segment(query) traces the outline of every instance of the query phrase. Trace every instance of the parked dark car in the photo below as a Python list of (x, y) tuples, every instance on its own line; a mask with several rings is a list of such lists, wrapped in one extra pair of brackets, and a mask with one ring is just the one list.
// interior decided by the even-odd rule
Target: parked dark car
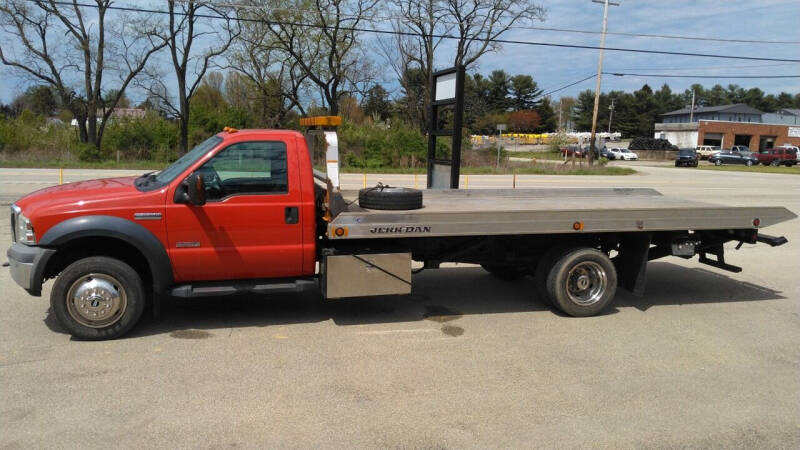
[(758, 159), (761, 164), (768, 165), (778, 166), (780, 165), (793, 166), (797, 164), (797, 150), (793, 147), (782, 146), (760, 152), (757, 156)]
[(748, 166), (757, 165), (759, 161), (757, 157), (751, 153), (743, 152), (738, 152), (727, 150), (723, 150), (717, 153), (716, 153), (709, 158), (709, 162), (710, 162), (718, 166), (725, 164), (740, 164)]
[(561, 155), (566, 157), (574, 155), (576, 158), (581, 158), (585, 157), (587, 152), (579, 145), (570, 145), (561, 148)]
[(682, 166), (691, 167), (697, 167), (699, 162), (699, 157), (697, 153), (694, 149), (690, 148), (679, 149), (675, 162), (676, 167)]
[(605, 147), (603, 147), (600, 152), (600, 157), (605, 158), (609, 160), (613, 160), (617, 157), (614, 154)]

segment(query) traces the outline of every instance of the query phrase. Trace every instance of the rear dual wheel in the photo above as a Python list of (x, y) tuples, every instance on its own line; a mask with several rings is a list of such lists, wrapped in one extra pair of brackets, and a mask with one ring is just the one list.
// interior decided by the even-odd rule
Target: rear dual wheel
[(617, 285), (617, 274), (614, 265), (606, 254), (593, 248), (568, 248), (554, 249), (543, 256), (539, 263), (536, 274), (537, 295), (566, 314), (576, 317), (584, 317), (596, 315), (604, 310), (614, 298)]

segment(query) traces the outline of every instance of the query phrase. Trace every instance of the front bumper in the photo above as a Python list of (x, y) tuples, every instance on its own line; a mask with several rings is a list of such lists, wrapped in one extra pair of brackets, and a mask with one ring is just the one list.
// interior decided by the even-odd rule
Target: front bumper
[(9, 262), (10, 273), (13, 280), (30, 294), (36, 296), (40, 296), (43, 281), (44, 269), (49, 259), (55, 252), (55, 250), (33, 246), (29, 246), (19, 243), (15, 243), (7, 250), (7, 255)]

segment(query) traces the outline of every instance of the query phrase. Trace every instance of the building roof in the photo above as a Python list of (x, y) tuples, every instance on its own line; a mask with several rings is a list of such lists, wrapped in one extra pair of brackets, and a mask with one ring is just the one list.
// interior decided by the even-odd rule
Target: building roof
[[(705, 107), (703, 106), (695, 107), (694, 114), (697, 114), (713, 112), (724, 112), (742, 114), (763, 114), (763, 112), (744, 104), (732, 104), (730, 105), (725, 105)], [(662, 116), (675, 115), (683, 115), (690, 114), (691, 110), (689, 107), (661, 114)]]
[(788, 114), (798, 116), (800, 116), (800, 109), (784, 108), (777, 112), (783, 114)]

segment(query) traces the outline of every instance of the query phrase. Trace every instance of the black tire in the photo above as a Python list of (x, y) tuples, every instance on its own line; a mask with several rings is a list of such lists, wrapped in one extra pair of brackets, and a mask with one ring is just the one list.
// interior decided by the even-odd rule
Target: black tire
[(675, 167), (679, 167), (682, 165), (677, 162), (675, 162)]
[(497, 278), (506, 281), (513, 281), (521, 278), (528, 274), (526, 270), (517, 266), (501, 264), (481, 264), (482, 268)]
[(572, 247), (559, 246), (555, 246), (544, 253), (539, 259), (534, 274), (536, 293), (537, 299), (542, 303), (554, 306), (553, 300), (549, 298), (546, 285), (547, 277), (554, 263), (557, 259)]
[(362, 208), (380, 210), (412, 210), (422, 208), (423, 202), (423, 195), (421, 190), (413, 189), (402, 187), (394, 187), (385, 186), (381, 187), (360, 189), (359, 193), (359, 204)]
[(721, 166), (722, 164), (722, 160), (718, 159), (714, 161), (714, 164), (717, 166)]
[(749, 167), (753, 165), (753, 162), (751, 160), (747, 160), (745, 163), (746, 166)]
[[(54, 284), (51, 294), (51, 307), (58, 321), (73, 337), (89, 340), (101, 340), (112, 339), (122, 336), (133, 328), (139, 320), (144, 309), (146, 298), (142, 281), (138, 273), (127, 264), (117, 259), (106, 257), (89, 257), (74, 262), (61, 272)], [(110, 310), (112, 301), (102, 295), (106, 294), (117, 295), (119, 305), (108, 318), (103, 318), (103, 314), (111, 314), (103, 310), (103, 304)], [(106, 283), (117, 291), (92, 288), (91, 282)], [(88, 317), (94, 311), (100, 311), (101, 320), (94, 322)], [(86, 296), (81, 307), (78, 295), (82, 289)], [(85, 314), (77, 311), (84, 307)]]
[(598, 314), (608, 306), (615, 296), (617, 284), (617, 276), (615, 267), (607, 255), (593, 248), (576, 248), (563, 253), (552, 265), (546, 279), (546, 288), (548, 296), (554, 305), (563, 312), (574, 317), (586, 317)]

